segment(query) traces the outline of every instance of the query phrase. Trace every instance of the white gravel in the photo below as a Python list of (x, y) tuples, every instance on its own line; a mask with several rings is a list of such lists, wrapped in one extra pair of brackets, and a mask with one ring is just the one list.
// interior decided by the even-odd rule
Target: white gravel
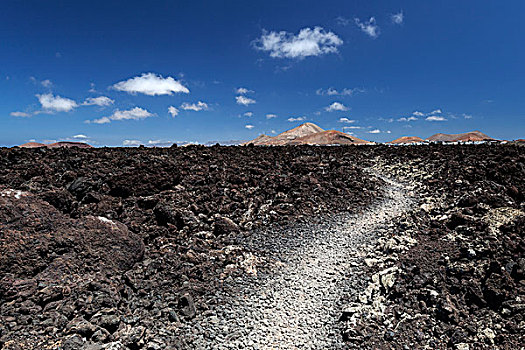
[(375, 249), (375, 241), (387, 228), (390, 221), (408, 211), (413, 201), (407, 189), (397, 182), (383, 178), (387, 182), (386, 197), (359, 213), (338, 216), (314, 225), (296, 225), (291, 229), (260, 232), (251, 237), (248, 243), (244, 242), (255, 255), (272, 262), (270, 271), (264, 270), (256, 276), (245, 275), (240, 278), (232, 279), (214, 297), (217, 306), (183, 326), (184, 338), (189, 340), (193, 349), (343, 349), (339, 319), (344, 302), (354, 298), (366, 288), (367, 278), (363, 273), (364, 257), (368, 251)]

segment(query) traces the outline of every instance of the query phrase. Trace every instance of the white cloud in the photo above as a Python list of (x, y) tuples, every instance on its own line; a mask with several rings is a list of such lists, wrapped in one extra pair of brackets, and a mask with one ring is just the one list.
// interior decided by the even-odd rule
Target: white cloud
[(441, 114), (442, 112), (442, 110), (441, 109), (437, 109), (429, 113), (429, 115), (434, 114)]
[(160, 75), (156, 75), (155, 73), (144, 73), (140, 76), (137, 76), (124, 81), (119, 82), (113, 85), (113, 89), (127, 92), (131, 94), (142, 93), (150, 96), (161, 95), (171, 95), (174, 93), (189, 93), (189, 90), (178, 81), (171, 77), (164, 78)]
[(173, 106), (169, 106), (168, 109), (168, 113), (173, 117), (177, 116), (179, 114), (179, 110), (175, 107)]
[(111, 99), (105, 96), (98, 96), (100, 97), (91, 98), (91, 97), (86, 99), (82, 104), (83, 105), (87, 106), (91, 105), (104, 106), (108, 106), (114, 103), (114, 100)]
[(302, 59), (309, 56), (319, 56), (325, 54), (338, 52), (337, 47), (343, 44), (343, 40), (332, 32), (327, 32), (321, 27), (312, 28), (303, 28), (297, 35), (284, 31), (277, 32), (273, 31), (270, 32), (264, 31), (262, 36), (254, 42), (255, 48), (262, 51), (270, 52), (270, 56), (274, 58), (292, 58)]
[(405, 122), (414, 121), (418, 120), (418, 118), (413, 116), (409, 116), (411, 117), (402, 117), (397, 119), (398, 122)]
[(428, 121), (447, 121), (447, 119), (441, 116), (430, 116), (425, 119)]
[(464, 119), (471, 119), (474, 117), (472, 115), (464, 114), (463, 115)]
[(207, 103), (200, 101), (196, 102), (198, 103), (189, 103), (185, 102), (181, 104), (180, 108), (184, 110), (200, 111), (204, 110), (208, 110), (209, 107), (208, 107)]
[(236, 90), (237, 94), (241, 94), (242, 95), (250, 93), (252, 93), (255, 91), (251, 90), (250, 90), (246, 88), (241, 87)]
[(276, 130), (271, 130), (271, 131), (272, 134), (276, 134), (277, 133)]
[(342, 103), (338, 102), (333, 102), (330, 106), (326, 107), (325, 106), (325, 110), (329, 112), (336, 111), (347, 111), (349, 108), (343, 105)]
[(358, 129), (362, 129), (362, 127), (358, 126), (347, 126), (343, 127), (343, 130), (347, 130)]
[(275, 114), (266, 114), (266, 118), (268, 119), (277, 118), (277, 115)]
[(74, 135), (73, 138), (76, 139), (87, 139), (88, 137), (87, 135), (81, 134), (76, 134), (78, 135)]
[(376, 23), (375, 17), (370, 17), (370, 18), (368, 22), (362, 22), (357, 18), (354, 19), (356, 24), (362, 31), (368, 35), (373, 38), (377, 38), (380, 34), (380, 30)]
[(16, 112), (12, 112), (11, 111), (10, 116), (17, 117), (31, 117), (31, 114), (29, 113), (18, 111), (14, 111)]
[(316, 90), (316, 94), (321, 96), (325, 95), (332, 96), (338, 96), (336, 95), (343, 96), (351, 96), (357, 93), (364, 93), (366, 90), (362, 88), (344, 88), (343, 90), (339, 91), (334, 88), (330, 87), (327, 89), (320, 89)]
[(55, 96), (50, 93), (46, 94), (36, 95), (45, 112), (68, 112), (79, 106), (74, 100), (58, 96)]
[(391, 17), (392, 23), (397, 24), (402, 24), (404, 20), (404, 15), (402, 11), (398, 12), (400, 13), (392, 14)]
[(377, 134), (381, 132), (379, 129), (374, 129), (367, 132), (368, 133), (373, 134)]
[(287, 119), (289, 122), (304, 121), (306, 119), (303, 115), (302, 117), (291, 117)]
[(247, 105), (256, 103), (257, 102), (253, 99), (240, 95), (235, 97), (236, 99), (236, 103), (242, 105)]
[(156, 140), (148, 140), (147, 143), (149, 146), (160, 147), (165, 147), (170, 146), (177, 142), (169, 140), (163, 139), (160, 139)]
[(124, 140), (122, 143), (123, 146), (138, 146), (142, 144), (143, 143), (139, 140)]
[(245, 112), (243, 115), (243, 116), (248, 117), (252, 117), (253, 116), (253, 112)]
[(416, 111), (411, 114), (417, 116), (421, 117), (426, 115), (425, 114), (419, 111)]
[(342, 118), (341, 119), (340, 117), (339, 122), (344, 123), (354, 123), (357, 121), (349, 119), (345, 117)]
[(127, 110), (122, 111), (117, 109), (112, 115), (108, 117), (104, 117), (90, 121), (86, 121), (87, 123), (104, 124), (109, 123), (112, 121), (135, 120), (140, 120), (155, 116), (153, 114), (146, 110), (139, 107), (134, 107), (133, 109)]
[(250, 130), (254, 128), (254, 125), (245, 125), (245, 128)]
[(84, 121), (87, 123), (102, 124), (106, 124), (111, 122), (111, 119), (108, 117), (103, 117), (101, 118), (95, 119), (91, 121), (89, 120)]
[(51, 88), (53, 86), (53, 82), (52, 84), (51, 80), (47, 79), (42, 81), (41, 80), (41, 85), (47, 88)]

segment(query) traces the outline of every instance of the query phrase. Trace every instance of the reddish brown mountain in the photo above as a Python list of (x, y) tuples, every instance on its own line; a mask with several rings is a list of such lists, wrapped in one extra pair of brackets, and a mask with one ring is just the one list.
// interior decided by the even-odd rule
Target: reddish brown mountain
[(394, 144), (406, 144), (424, 142), (424, 140), (419, 137), (415, 136), (404, 136), (402, 137), (401, 137), (387, 143)]
[(25, 148), (33, 148), (46, 147), (46, 144), (34, 142), (29, 142), (21, 145), (18, 147)]
[(86, 143), (69, 141), (61, 141), (59, 142), (52, 143), (50, 144), (46, 144), (34, 142), (30, 142), (23, 144), (17, 147), (26, 148), (37, 148), (41, 147), (54, 148), (69, 148), (73, 147), (84, 148), (92, 148), (94, 147)]
[(327, 130), (298, 138), (292, 141), (291, 144), (295, 144), (302, 145), (300, 144), (313, 145), (341, 145), (364, 144), (372, 144), (372, 142), (367, 141), (363, 140), (351, 135), (339, 131), (333, 130)]
[(307, 122), (299, 126), (284, 132), (274, 137), (271, 137), (264, 134), (251, 141), (246, 142), (242, 145), (254, 144), (253, 145), (306, 145), (339, 145), (362, 144), (367, 144), (372, 143), (335, 130), (330, 130), (326, 131), (315, 124)]
[(445, 142), (458, 142), (477, 141), (492, 140), (496, 140), (479, 131), (473, 131), (465, 133), (457, 134), (447, 134), (439, 133), (432, 136), (426, 139), (430, 141)]
[(80, 142), (64, 141), (54, 143), (50, 144), (47, 145), (48, 148), (69, 148), (73, 147), (84, 148), (93, 148), (93, 146), (89, 145), (90, 144)]

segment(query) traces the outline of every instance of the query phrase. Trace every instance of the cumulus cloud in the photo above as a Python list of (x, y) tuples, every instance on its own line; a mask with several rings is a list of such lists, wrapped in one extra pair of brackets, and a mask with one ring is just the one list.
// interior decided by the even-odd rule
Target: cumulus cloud
[(172, 77), (163, 77), (154, 73), (144, 73), (140, 76), (137, 76), (124, 81), (119, 82), (113, 85), (113, 89), (130, 93), (131, 94), (135, 94), (140, 93), (151, 96), (160, 95), (171, 95), (174, 93), (189, 93), (189, 89), (176, 80)]
[(169, 106), (168, 109), (168, 113), (173, 117), (177, 116), (179, 114), (179, 110), (173, 106)]
[(463, 115), (464, 119), (471, 119), (474, 117), (472, 115), (464, 114)]
[(250, 130), (254, 128), (254, 125), (248, 125), (250, 124), (246, 125), (245, 124), (245, 128)]
[(31, 117), (31, 114), (29, 113), (18, 111), (14, 111), (16, 112), (12, 112), (11, 111), (10, 116), (17, 117)]
[(433, 111), (428, 114), (441, 114), (442, 112), (442, 110), (441, 109), (437, 109)]
[(291, 117), (287, 119), (289, 122), (304, 121), (306, 119), (303, 115), (302, 117)]
[(269, 32), (263, 30), (263, 35), (258, 39), (254, 43), (255, 48), (259, 50), (269, 52), (271, 57), (276, 58), (281, 58), (302, 59), (309, 56), (318, 56), (331, 53), (338, 53), (337, 47), (343, 44), (343, 40), (332, 32), (327, 32), (321, 27), (312, 28), (302, 28), (297, 35), (284, 31), (277, 32), (273, 31)]
[(392, 23), (397, 24), (399, 25), (403, 23), (404, 19), (404, 15), (402, 11), (398, 12), (400, 13), (393, 14), (391, 15), (391, 19)]
[(124, 140), (122, 143), (123, 146), (138, 146), (142, 144), (143, 143), (139, 140)]
[(266, 118), (269, 119), (277, 118), (277, 115), (275, 114), (266, 114)]
[(255, 104), (256, 102), (255, 100), (241, 95), (237, 96), (236, 97), (236, 103), (241, 105), (245, 105), (246, 106), (250, 104)]
[(253, 112), (245, 112), (243, 115), (243, 116), (248, 117), (252, 117), (253, 116)]
[(343, 117), (339, 119), (339, 122), (344, 123), (355, 123), (355, 120), (352, 120), (345, 117)]
[(207, 110), (209, 108), (207, 103), (200, 101), (196, 102), (198, 103), (191, 103), (185, 102), (181, 104), (180, 108), (184, 110), (200, 111)]
[(101, 118), (90, 121), (86, 121), (87, 123), (104, 124), (110, 123), (112, 121), (135, 120), (140, 120), (155, 116), (145, 109), (138, 107), (134, 107), (133, 109), (127, 110), (122, 111), (117, 109), (111, 116)]
[(321, 96), (325, 95), (332, 96), (351, 96), (357, 93), (362, 93), (366, 91), (365, 89), (361, 88), (345, 88), (339, 91), (334, 88), (330, 87), (327, 89), (320, 89), (316, 90), (316, 94)]
[(354, 20), (357, 26), (365, 33), (374, 39), (378, 37), (380, 33), (380, 30), (376, 23), (375, 17), (369, 17), (371, 18), (367, 21), (363, 22), (362, 23), (360, 19), (356, 18)]
[(330, 106), (326, 107), (325, 106), (325, 110), (329, 112), (338, 111), (347, 111), (350, 109), (342, 104), (343, 103), (337, 102), (333, 102)]
[(430, 116), (425, 119), (428, 121), (447, 121), (447, 119), (441, 116)]
[(36, 95), (41, 105), (45, 112), (69, 112), (79, 106), (74, 100), (58, 96), (54, 96), (53, 94), (49, 93), (48, 94)]
[(402, 117), (397, 119), (398, 122), (407, 122), (419, 120), (417, 119), (419, 118), (412, 116), (408, 117)]
[(236, 90), (237, 94), (241, 94), (242, 95), (250, 93), (252, 93), (255, 91), (251, 90), (250, 90), (246, 88), (241, 87)]
[(114, 103), (114, 100), (111, 99), (105, 96), (98, 96), (100, 97), (91, 98), (91, 97), (86, 99), (82, 104), (83, 105), (87, 106), (91, 105), (104, 106), (108, 106)]
[(367, 132), (368, 133), (373, 134), (377, 134), (381, 132), (379, 129), (374, 129)]
[(87, 139), (88, 137), (87, 135), (81, 134), (76, 134), (78, 135), (74, 135), (73, 138), (76, 139)]
[(419, 111), (416, 111), (411, 114), (417, 116), (421, 117), (426, 115), (425, 114)]

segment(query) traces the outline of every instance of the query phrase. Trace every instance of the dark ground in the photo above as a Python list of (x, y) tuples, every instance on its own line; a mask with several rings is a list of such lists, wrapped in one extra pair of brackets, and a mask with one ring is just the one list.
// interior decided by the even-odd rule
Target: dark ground
[[(382, 182), (362, 170), (380, 158), (392, 176), (415, 182), (421, 197), (435, 199), (439, 205), (414, 211), (410, 221), (397, 223), (400, 233), (410, 228), (419, 242), (399, 258), (400, 273), (392, 290), (387, 295), (389, 317), (401, 321), (395, 330), (373, 323), (362, 324), (348, 345), (369, 348), (437, 347), (508, 348), (523, 346), (525, 330), (525, 217), (518, 215), (525, 210), (525, 148), (513, 145), (435, 146), (402, 147), (369, 146), (359, 147), (191, 147), (166, 149), (32, 149), (0, 149), (0, 349), (53, 348), (76, 349), (86, 338), (95, 345), (119, 341), (129, 349), (154, 349), (155, 339), (161, 338), (173, 348), (180, 347), (176, 326), (207, 310), (207, 296), (222, 285), (227, 276), (242, 273), (242, 269), (233, 269), (242, 253), (226, 247), (258, 227), (321, 219), (324, 213), (359, 210), (381, 195)], [(404, 315), (423, 315), (408, 321)]]

